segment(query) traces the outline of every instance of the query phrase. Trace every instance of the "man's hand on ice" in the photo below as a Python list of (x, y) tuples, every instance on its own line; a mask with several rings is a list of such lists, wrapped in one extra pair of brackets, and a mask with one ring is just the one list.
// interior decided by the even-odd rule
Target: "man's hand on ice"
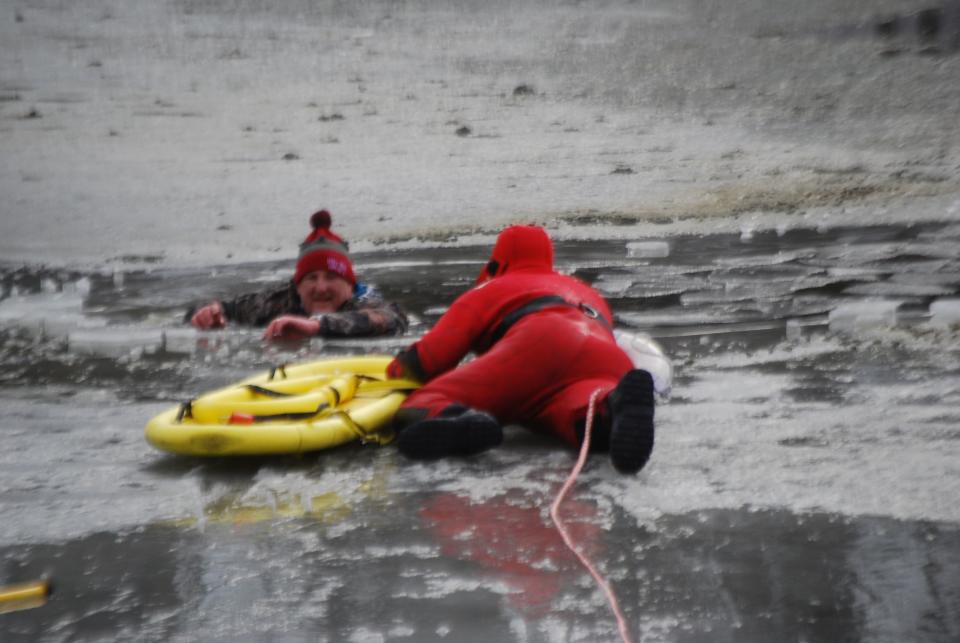
[(223, 311), (222, 305), (218, 300), (200, 308), (191, 318), (191, 324), (196, 328), (203, 330), (222, 328), (226, 327), (227, 323), (227, 319)]
[(263, 335), (263, 339), (269, 341), (280, 339), (302, 339), (320, 334), (321, 326), (321, 320), (314, 318), (309, 318), (293, 315), (283, 315), (270, 322)]

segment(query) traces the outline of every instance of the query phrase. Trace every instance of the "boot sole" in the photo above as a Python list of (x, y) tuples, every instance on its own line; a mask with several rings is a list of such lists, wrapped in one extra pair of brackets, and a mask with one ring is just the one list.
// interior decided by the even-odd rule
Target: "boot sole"
[(648, 461), (654, 447), (654, 407), (652, 378), (648, 372), (641, 370), (632, 370), (623, 376), (611, 396), (611, 409), (613, 416), (609, 450), (612, 464), (619, 472), (631, 474), (639, 471)]

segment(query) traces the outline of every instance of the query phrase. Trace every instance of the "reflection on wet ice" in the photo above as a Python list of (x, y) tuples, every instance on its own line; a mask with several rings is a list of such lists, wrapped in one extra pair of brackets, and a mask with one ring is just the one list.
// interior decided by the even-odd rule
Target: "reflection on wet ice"
[[(138, 640), (202, 640), (269, 636), (324, 641), (355, 640), (357, 636), (435, 640), (514, 640), (518, 627), (532, 640), (609, 640), (614, 633), (590, 587), (530, 500), (500, 496), (476, 505), (457, 495), (404, 496), (384, 520), (365, 513), (367, 529), (338, 534), (301, 521), (269, 522), (231, 528), (216, 525), (204, 530), (167, 526), (150, 526), (120, 533), (102, 532), (61, 543), (7, 546), (0, 550), (4, 575), (21, 577), (45, 573), (59, 580), (56, 596), (43, 609), (7, 614), (0, 619), (4, 641), (61, 639), (129, 636)], [(960, 601), (960, 532), (954, 525), (818, 513), (794, 514), (786, 511), (720, 510), (663, 516), (651, 527), (633, 532), (632, 547), (610, 549), (614, 535), (629, 527), (616, 515), (609, 530), (597, 530), (589, 503), (573, 508), (580, 536), (595, 553), (605, 553), (625, 610), (640, 640), (763, 642), (774, 640), (908, 640), (951, 641), (960, 633), (960, 611), (945, 608)], [(400, 510), (416, 506), (422, 510), (404, 517)]]

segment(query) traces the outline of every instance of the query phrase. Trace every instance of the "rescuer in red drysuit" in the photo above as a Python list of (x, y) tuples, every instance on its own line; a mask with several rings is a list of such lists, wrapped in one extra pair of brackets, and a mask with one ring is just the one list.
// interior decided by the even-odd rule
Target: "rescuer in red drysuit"
[[(609, 449), (614, 466), (622, 472), (635, 473), (646, 463), (653, 446), (653, 387), (650, 373), (633, 368), (630, 358), (617, 346), (612, 333), (612, 313), (602, 296), (583, 282), (553, 271), (553, 245), (542, 227), (514, 225), (502, 231), (476, 286), (458, 298), (428, 333), (398, 355), (388, 368), (389, 376), (412, 376), (426, 383), (407, 398), (396, 417), (399, 451), (414, 459), (432, 459), (449, 455), (470, 455), (498, 445), (502, 440), (501, 425), (515, 423), (554, 435), (575, 448), (581, 444), (591, 392), (600, 388), (592, 441), (598, 451)], [(478, 357), (459, 366), (460, 360), (472, 350)]]

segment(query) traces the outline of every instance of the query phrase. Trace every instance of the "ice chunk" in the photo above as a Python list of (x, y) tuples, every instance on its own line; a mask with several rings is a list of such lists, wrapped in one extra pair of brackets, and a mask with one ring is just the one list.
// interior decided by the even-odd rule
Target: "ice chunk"
[(893, 282), (907, 284), (937, 285), (957, 287), (960, 286), (960, 272), (938, 272), (930, 274), (909, 272), (909, 273), (892, 274), (889, 281)]
[[(776, 266), (795, 261), (813, 254), (809, 252), (804, 253), (793, 251), (780, 251), (774, 254), (763, 254), (743, 255), (723, 256), (715, 258), (714, 263), (721, 266), (734, 267), (756, 267), (754, 266), (767, 267)], [(802, 267), (793, 268), (798, 271), (810, 271)]]
[(836, 332), (855, 332), (871, 328), (892, 327), (896, 325), (896, 312), (902, 302), (897, 300), (866, 300), (862, 301), (843, 304), (830, 311), (828, 318), (829, 330)]
[(610, 296), (623, 296), (634, 283), (634, 279), (629, 276), (614, 276), (604, 275), (598, 281), (594, 283), (594, 287), (604, 294)]
[(801, 321), (797, 319), (787, 319), (785, 327), (785, 332), (786, 338), (792, 340), (800, 338), (802, 335), (802, 328)]
[(858, 284), (847, 287), (843, 292), (849, 294), (875, 296), (917, 297), (938, 296), (953, 294), (955, 289), (951, 287), (933, 284), (913, 284), (888, 281)]
[(728, 292), (725, 285), (708, 289), (684, 292), (680, 297), (681, 304), (686, 307), (707, 304), (713, 304), (722, 303), (728, 300)]
[(930, 304), (930, 324), (936, 326), (949, 326), (960, 325), (960, 298), (940, 298)]
[(73, 284), (73, 290), (81, 295), (81, 296), (86, 297), (90, 293), (92, 284), (88, 277), (82, 277)]
[(158, 329), (126, 327), (105, 327), (100, 329), (86, 329), (74, 331), (69, 334), (69, 345), (71, 350), (80, 353), (112, 357), (118, 357), (130, 354), (138, 350), (157, 350), (162, 347), (164, 339), (162, 331)]
[(882, 261), (891, 259), (902, 253), (904, 243), (860, 243), (855, 245), (847, 243), (821, 247), (818, 253), (820, 257), (842, 266), (860, 266), (868, 262)]
[(861, 280), (877, 280), (888, 273), (890, 271), (873, 267), (851, 266), (831, 267), (827, 268), (827, 275), (843, 279), (854, 278)]
[(747, 320), (750, 316), (750, 312), (741, 312), (720, 307), (710, 310), (697, 310), (672, 313), (668, 312), (658, 313), (623, 313), (617, 315), (617, 319), (631, 326), (642, 328), (649, 328), (659, 326), (666, 327), (689, 326), (714, 326), (718, 324), (734, 323)]
[(821, 331), (827, 322), (826, 316), (819, 316), (813, 317), (795, 318), (787, 319), (785, 323), (785, 337), (789, 340), (796, 340), (810, 334), (811, 331)]
[(626, 248), (628, 257), (635, 258), (657, 258), (668, 257), (670, 254), (670, 244), (666, 241), (641, 241), (637, 242), (628, 242)]
[(928, 257), (934, 259), (951, 259), (957, 256), (956, 241), (931, 240), (923, 243), (908, 243), (904, 245), (901, 251), (903, 255), (913, 255), (923, 257)]

